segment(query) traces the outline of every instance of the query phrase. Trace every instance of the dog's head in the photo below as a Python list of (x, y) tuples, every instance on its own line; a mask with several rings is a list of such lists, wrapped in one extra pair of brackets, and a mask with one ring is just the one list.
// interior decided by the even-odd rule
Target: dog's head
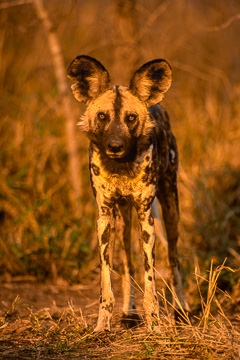
[(118, 86), (111, 86), (109, 74), (102, 64), (95, 59), (85, 55), (76, 57), (68, 67), (68, 77), (73, 81), (72, 90), (74, 95), (77, 100), (86, 104), (87, 108), (79, 124), (96, 146), (110, 158), (123, 159), (131, 153), (139, 138), (150, 134), (154, 124), (149, 115), (147, 108), (161, 101), (165, 93), (169, 88), (171, 84), (172, 74), (170, 66), (166, 60), (158, 59), (146, 63), (135, 72), (130, 82), (129, 88)]

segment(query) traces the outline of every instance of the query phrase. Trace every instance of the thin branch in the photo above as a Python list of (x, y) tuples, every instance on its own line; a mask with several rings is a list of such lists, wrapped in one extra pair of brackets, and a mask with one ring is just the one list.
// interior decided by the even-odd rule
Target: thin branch
[(144, 7), (139, 4), (136, 5), (138, 5), (138, 9), (142, 9), (142, 13), (145, 9), (146, 15), (145, 13), (146, 18), (144, 26), (139, 28), (139, 40), (143, 38), (149, 31), (154, 24), (163, 13), (166, 12), (169, 6), (169, 3), (165, 2), (167, 3), (160, 3), (160, 5), (152, 12), (148, 15), (145, 7)]
[(195, 77), (205, 81), (209, 81), (209, 75), (200, 71), (196, 68), (188, 64), (185, 64), (180, 62), (176, 60), (171, 60), (171, 63), (174, 67), (191, 74), (195, 76)]
[(239, 13), (235, 15), (234, 15), (228, 19), (223, 23), (222, 24), (217, 26), (209, 27), (204, 28), (205, 31), (210, 32), (215, 32), (223, 30), (227, 28), (235, 21), (239, 19), (240, 19), (240, 13)]
[(223, 82), (226, 89), (228, 89), (228, 93), (231, 93), (231, 85), (227, 76), (220, 69), (214, 68), (213, 69), (208, 67), (205, 69), (208, 71), (203, 72), (199, 70), (195, 67), (189, 64), (185, 64), (176, 60), (172, 60), (170, 59), (173, 66), (185, 72), (189, 73), (197, 78), (209, 82), (210, 80), (211, 82), (213, 77)]
[(6, 1), (0, 4), (0, 10), (3, 9), (5, 9), (16, 6), (28, 4), (32, 3), (32, 0), (14, 0), (10, 1)]

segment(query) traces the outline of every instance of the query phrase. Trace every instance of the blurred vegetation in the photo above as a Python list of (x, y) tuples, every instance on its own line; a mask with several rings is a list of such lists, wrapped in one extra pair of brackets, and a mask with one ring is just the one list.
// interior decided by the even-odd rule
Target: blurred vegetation
[[(154, 58), (167, 58), (172, 65), (174, 81), (164, 103), (170, 114), (173, 129), (178, 141), (180, 156), (179, 184), (181, 208), (181, 231), (180, 252), (185, 269), (193, 273), (193, 258), (203, 267), (208, 269), (212, 256), (219, 264), (226, 256), (234, 269), (240, 266), (240, 124), (240, 69), (239, 64), (240, 4), (238, 0), (229, 0), (227, 6), (224, 0), (184, 0), (180, 1), (174, 0), (136, 0), (132, 9), (135, 22), (134, 38), (129, 46), (129, 52), (136, 52), (134, 67)], [(0, 9), (0, 161), (1, 165), (0, 182), (0, 274), (13, 276), (30, 274), (40, 279), (63, 277), (69, 281), (79, 281), (83, 264), (95, 259), (97, 253), (95, 228), (96, 216), (96, 206), (89, 183), (87, 140), (76, 127), (84, 191), (81, 199), (82, 217), (78, 218), (73, 211), (66, 150), (65, 121), (45, 33), (31, 3)], [(116, 37), (116, 1), (78, 0), (62, 1), (53, 0), (44, 4), (60, 41), (66, 66), (76, 55), (87, 54), (100, 60), (109, 70), (114, 80), (121, 82), (124, 78), (116, 53), (120, 45)], [(84, 109), (72, 99), (72, 108), (77, 120)], [(233, 276), (226, 286), (237, 281)], [(130, 61), (127, 68), (132, 69), (133, 65)]]

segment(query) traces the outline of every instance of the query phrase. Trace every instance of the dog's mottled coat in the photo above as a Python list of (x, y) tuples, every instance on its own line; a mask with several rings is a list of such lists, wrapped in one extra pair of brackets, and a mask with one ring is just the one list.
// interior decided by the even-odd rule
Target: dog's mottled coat
[(114, 297), (111, 286), (111, 274), (114, 234), (117, 230), (122, 246), (124, 272), (123, 279), (123, 321), (128, 324), (139, 319), (136, 311), (132, 278), (134, 274), (131, 259), (130, 229), (131, 225), (131, 210), (134, 205), (136, 209), (140, 225), (143, 248), (145, 275), (145, 285), (143, 307), (148, 328), (152, 329), (154, 319), (159, 313), (159, 305), (155, 285), (154, 263), (155, 259), (154, 253), (155, 241), (154, 221), (151, 209), (155, 196), (160, 201), (168, 240), (168, 252), (175, 290), (181, 305), (185, 310), (187, 306), (184, 298), (177, 254), (178, 222), (179, 215), (178, 206), (177, 181), (178, 153), (175, 139), (171, 130), (168, 115), (159, 104), (171, 84), (172, 75), (170, 66), (165, 60), (159, 59), (144, 64), (132, 77), (129, 88), (118, 86), (111, 86), (109, 74), (102, 64), (88, 56), (79, 56), (73, 60), (68, 69), (68, 76), (73, 81), (72, 90), (77, 100), (86, 103), (86, 110), (79, 124), (82, 130), (87, 133), (90, 140), (89, 158), (91, 182), (98, 206), (99, 214), (97, 224), (101, 270), (101, 288), (99, 314), (96, 331), (109, 330), (114, 304)]

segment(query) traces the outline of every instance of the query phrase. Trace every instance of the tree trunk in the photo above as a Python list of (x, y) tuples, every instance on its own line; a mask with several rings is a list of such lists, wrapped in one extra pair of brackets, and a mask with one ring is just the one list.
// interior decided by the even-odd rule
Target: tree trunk
[(114, 83), (120, 83), (124, 85), (128, 85), (130, 76), (136, 68), (139, 61), (139, 42), (137, 30), (136, 2), (136, 0), (115, 0), (113, 10), (113, 46), (114, 48), (113, 53), (114, 55), (112, 71)]
[(82, 194), (82, 186), (80, 170), (80, 163), (77, 150), (77, 142), (75, 132), (75, 127), (76, 127), (74, 115), (71, 106), (71, 102), (69, 93), (63, 57), (60, 45), (58, 39), (48, 15), (42, 0), (33, 0), (33, 4), (35, 8), (37, 16), (41, 21), (46, 32), (50, 53), (51, 51), (53, 65), (63, 108), (66, 120), (66, 135), (67, 147), (69, 166), (70, 180), (72, 187), (71, 201), (73, 205), (73, 209), (76, 216), (80, 216), (81, 213), (80, 208), (80, 198)]

